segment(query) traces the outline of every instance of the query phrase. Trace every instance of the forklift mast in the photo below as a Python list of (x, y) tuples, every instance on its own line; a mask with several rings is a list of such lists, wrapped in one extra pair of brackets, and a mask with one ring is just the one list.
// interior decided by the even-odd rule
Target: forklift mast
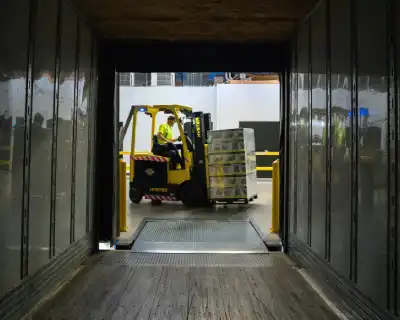
[(204, 113), (204, 125), (205, 129), (204, 134), (205, 134), (206, 144), (208, 141), (208, 132), (211, 130), (213, 130), (213, 124), (211, 120), (211, 114), (209, 113)]
[(193, 167), (193, 176), (197, 181), (200, 185), (206, 185), (207, 178), (206, 163), (205, 144), (207, 144), (207, 136), (208, 132), (211, 122), (210, 114), (205, 114), (202, 112), (194, 112), (194, 129), (192, 135), (193, 139), (193, 143), (195, 151)]

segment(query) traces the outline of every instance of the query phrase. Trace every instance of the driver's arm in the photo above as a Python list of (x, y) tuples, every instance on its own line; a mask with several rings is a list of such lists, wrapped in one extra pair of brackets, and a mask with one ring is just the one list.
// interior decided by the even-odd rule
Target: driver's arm
[(171, 142), (163, 136), (161, 132), (159, 132), (157, 136), (157, 137), (166, 142)]

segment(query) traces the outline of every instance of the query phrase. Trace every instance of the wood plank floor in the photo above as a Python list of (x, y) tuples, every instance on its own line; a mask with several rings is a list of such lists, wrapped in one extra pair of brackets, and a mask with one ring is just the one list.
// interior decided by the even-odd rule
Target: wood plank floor
[(90, 263), (75, 277), (32, 318), (37, 320), (52, 319), (110, 319), (114, 320), (125, 319), (225, 319), (262, 319), (307, 320), (338, 319), (312, 288), (306, 282), (292, 265), (282, 265), (262, 267), (237, 267), (133, 266), (118, 264), (102, 264), (95, 260)]

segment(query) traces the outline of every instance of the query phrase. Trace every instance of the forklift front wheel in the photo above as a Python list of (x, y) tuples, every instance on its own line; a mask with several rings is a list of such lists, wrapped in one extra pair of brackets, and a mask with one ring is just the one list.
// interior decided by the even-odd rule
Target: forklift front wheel
[(130, 188), (129, 193), (129, 197), (132, 202), (138, 204), (140, 203), (142, 199), (142, 195), (140, 191), (138, 189), (134, 188)]
[(179, 198), (185, 206), (191, 208), (198, 207), (202, 207), (205, 205), (204, 200), (204, 194), (202, 188), (195, 183), (191, 181), (188, 181), (182, 185), (179, 191)]

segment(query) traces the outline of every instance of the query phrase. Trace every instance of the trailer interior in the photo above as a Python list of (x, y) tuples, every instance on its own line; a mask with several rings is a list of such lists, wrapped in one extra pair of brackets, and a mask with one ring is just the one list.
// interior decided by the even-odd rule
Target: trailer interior
[[(5, 45), (0, 54), (0, 319), (399, 319), (400, 306), (399, 283), (399, 133), (400, 4), (393, 0), (263, 0), (145, 1), (113, 0), (2, 0), (0, 7), (0, 38)], [(261, 70), (278, 74), (280, 87), (280, 126), (278, 175), (274, 175), (279, 209), (279, 230), (271, 233), (264, 219), (271, 204), (263, 198), (252, 204), (188, 208), (185, 204), (153, 206), (147, 201), (133, 205), (139, 218), (133, 222), (128, 237), (122, 238), (120, 229), (121, 193), (125, 191), (120, 172), (120, 74), (126, 72), (173, 72), (238, 71), (255, 72)], [(270, 193), (271, 184), (260, 182), (257, 187), (260, 194)]]

